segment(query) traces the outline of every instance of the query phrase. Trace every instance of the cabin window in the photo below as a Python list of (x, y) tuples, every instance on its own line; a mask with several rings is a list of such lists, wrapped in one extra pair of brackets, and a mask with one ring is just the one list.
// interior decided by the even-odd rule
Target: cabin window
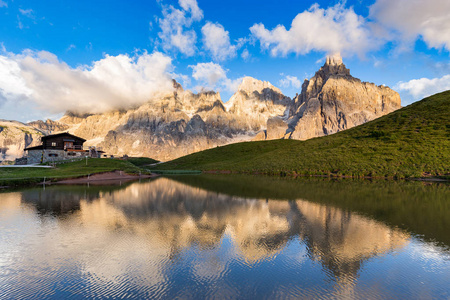
[(73, 149), (74, 147), (73, 142), (64, 142), (64, 149)]
[(70, 152), (66, 154), (69, 156), (76, 156), (76, 153), (74, 152)]
[(58, 157), (58, 154), (54, 153), (51, 153), (47, 156), (52, 157)]
[(57, 145), (57, 143), (56, 142), (52, 142), (52, 147), (56, 147)]

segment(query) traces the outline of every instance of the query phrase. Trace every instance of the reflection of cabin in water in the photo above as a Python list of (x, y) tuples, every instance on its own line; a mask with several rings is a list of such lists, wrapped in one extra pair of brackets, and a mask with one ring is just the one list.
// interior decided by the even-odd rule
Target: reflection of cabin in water
[(42, 145), (33, 147), (29, 147), (24, 149), (27, 153), (27, 164), (40, 163), (65, 160), (82, 157), (100, 157), (103, 152), (95, 147), (89, 147), (88, 149), (84, 149), (83, 145), (86, 140), (84, 139), (68, 133), (61, 133), (57, 134), (41, 137)]

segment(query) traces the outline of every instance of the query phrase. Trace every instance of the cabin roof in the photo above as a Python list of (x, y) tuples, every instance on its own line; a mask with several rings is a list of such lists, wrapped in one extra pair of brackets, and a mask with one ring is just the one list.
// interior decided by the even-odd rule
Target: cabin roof
[(41, 150), (45, 149), (43, 147), (43, 145), (38, 145), (40, 146), (28, 147), (23, 150)]
[[(48, 139), (52, 138), (63, 137), (68, 137), (70, 138), (79, 140), (83, 142), (83, 144), (86, 140), (82, 138), (76, 136), (66, 132), (62, 133), (60, 133), (51, 135), (43, 136), (41, 139), (43, 142)], [(67, 140), (70, 141), (72, 140)]]

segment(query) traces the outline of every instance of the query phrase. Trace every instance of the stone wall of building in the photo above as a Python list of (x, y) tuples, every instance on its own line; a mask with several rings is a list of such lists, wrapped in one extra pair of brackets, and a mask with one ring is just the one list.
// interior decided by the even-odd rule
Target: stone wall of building
[(27, 160), (27, 164), (32, 164), (41, 163), (42, 156), (43, 150), (28, 150)]
[(27, 165), (28, 163), (27, 157), (23, 157), (21, 158), (16, 158), (14, 164), (15, 165)]
[(28, 164), (34, 164), (38, 163), (55, 162), (63, 160), (68, 160), (88, 156), (89, 154), (88, 152), (74, 151), (55, 150), (51, 149), (44, 150), (28, 150), (27, 160), (28, 158)]

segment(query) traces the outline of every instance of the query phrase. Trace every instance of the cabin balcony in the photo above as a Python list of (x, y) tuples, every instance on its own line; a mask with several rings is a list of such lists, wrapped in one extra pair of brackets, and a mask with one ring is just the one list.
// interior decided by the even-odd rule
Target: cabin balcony
[(79, 145), (64, 145), (64, 151), (84, 151), (83, 146)]
[(93, 150), (98, 151), (102, 151), (102, 147), (84, 146), (76, 145), (72, 145), (74, 146), (66, 146), (64, 147), (64, 151), (88, 151)]

